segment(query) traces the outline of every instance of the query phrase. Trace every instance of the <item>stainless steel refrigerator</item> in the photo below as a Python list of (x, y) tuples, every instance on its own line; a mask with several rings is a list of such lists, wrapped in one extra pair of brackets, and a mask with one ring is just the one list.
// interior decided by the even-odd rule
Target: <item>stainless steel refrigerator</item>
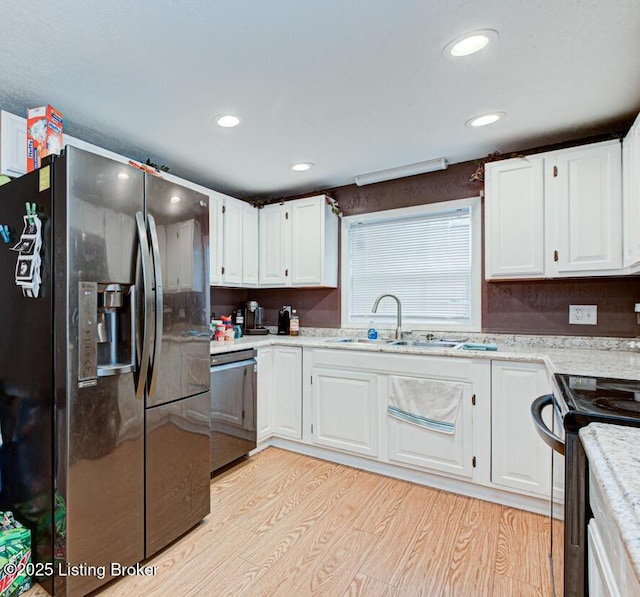
[(52, 594), (84, 595), (110, 580), (113, 562), (128, 566), (148, 558), (199, 522), (209, 511), (209, 441), (210, 397), (207, 253), (208, 197), (127, 165), (67, 146), (65, 153), (39, 169), (0, 187), (0, 225), (5, 227), (0, 244), (0, 412), (0, 509), (13, 511), (16, 518), (31, 530), (33, 561), (43, 564), (38, 581)]

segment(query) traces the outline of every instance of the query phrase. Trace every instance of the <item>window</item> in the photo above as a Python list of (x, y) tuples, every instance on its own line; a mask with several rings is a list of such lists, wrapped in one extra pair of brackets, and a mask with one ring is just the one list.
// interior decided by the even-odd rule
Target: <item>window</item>
[(394, 299), (383, 299), (376, 314), (371, 313), (376, 297), (388, 293), (396, 295), (402, 303), (402, 323), (404, 329), (453, 330), (479, 331), (481, 325), (480, 302), (481, 287), (480, 197), (342, 218), (342, 327), (369, 327), (371, 321), (379, 328), (396, 328), (396, 306)]

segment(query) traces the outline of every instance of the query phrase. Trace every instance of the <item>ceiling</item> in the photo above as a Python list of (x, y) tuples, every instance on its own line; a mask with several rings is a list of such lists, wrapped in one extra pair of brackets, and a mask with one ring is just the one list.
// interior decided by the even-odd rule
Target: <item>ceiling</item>
[[(637, 0), (271, 0), (184, 0), (177, 2), (151, 0), (92, 2), (73, 0), (14, 2), (0, 0), (2, 31), (0, 38), (0, 108), (25, 116), (27, 108), (50, 103), (64, 114), (64, 132), (130, 157), (169, 165), (173, 174), (235, 196), (278, 197), (351, 184), (355, 175), (443, 157), (451, 164), (476, 158), (497, 150), (503, 153), (590, 134), (628, 122), (640, 109), (640, 4)], [(479, 29), (495, 29), (500, 37), (481, 52), (465, 58), (443, 58), (443, 46), (461, 34)], [(470, 117), (489, 111), (506, 112), (506, 118), (491, 126), (476, 129), (464, 125)], [(215, 115), (230, 112), (242, 115), (241, 126), (225, 130), (211, 123)], [(292, 172), (288, 166), (304, 160), (316, 165), (307, 172)]]

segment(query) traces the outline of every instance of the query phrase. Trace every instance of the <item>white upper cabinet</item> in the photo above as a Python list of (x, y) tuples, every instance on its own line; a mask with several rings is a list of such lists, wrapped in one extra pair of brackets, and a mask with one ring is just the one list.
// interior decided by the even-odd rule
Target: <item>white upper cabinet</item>
[(485, 183), (486, 189), (485, 222), (485, 254), (487, 279), (541, 277), (544, 273), (544, 159), (538, 156), (531, 156), (527, 158), (514, 158), (486, 165)]
[(638, 224), (640, 220), (640, 117), (639, 115), (623, 142), (623, 210), (624, 236), (623, 265), (637, 271), (640, 266), (640, 228)]
[(242, 283), (242, 248), (243, 244), (242, 231), (243, 202), (226, 196), (224, 200), (223, 219), (223, 248), (222, 281), (224, 286), (240, 286)]
[(260, 282), (261, 286), (337, 287), (338, 240), (338, 218), (331, 210), (324, 195), (290, 201), (283, 204), (269, 205), (260, 210)]
[(210, 206), (209, 216), (210, 232), (209, 246), (210, 250), (210, 285), (215, 286), (237, 287), (244, 286), (249, 287), (258, 285), (258, 210), (246, 202), (209, 190)]
[(485, 166), (485, 234), (486, 276), (487, 280), (567, 277), (576, 276), (619, 275), (630, 272), (622, 270), (622, 188), (621, 143), (616, 140), (490, 163)]
[(559, 151), (547, 165), (547, 186), (549, 190), (549, 204), (547, 226), (551, 236), (553, 256), (552, 266), (558, 276), (601, 272), (605, 274), (622, 267), (622, 197), (621, 144), (617, 140)]
[(290, 245), (287, 240), (290, 236), (290, 221), (288, 211), (280, 203), (264, 206), (259, 212), (259, 228), (260, 232), (259, 243), (259, 281), (261, 286), (284, 286), (288, 284), (288, 264)]
[(258, 285), (259, 281), (259, 266), (258, 259), (259, 237), (258, 210), (248, 203), (243, 202), (242, 211), (242, 286), (249, 287), (254, 287)]
[(224, 196), (211, 190), (209, 194), (209, 253), (210, 275), (210, 285), (214, 286), (222, 284), (222, 257), (223, 245), (222, 241), (223, 235), (223, 227), (222, 222), (223, 218)]
[(327, 203), (325, 195), (290, 201), (291, 225), (291, 286), (314, 286), (337, 287), (338, 237), (338, 217), (332, 213), (331, 208)]
[(0, 174), (12, 177), (18, 177), (26, 173), (26, 119), (14, 115), (4, 111), (0, 111)]

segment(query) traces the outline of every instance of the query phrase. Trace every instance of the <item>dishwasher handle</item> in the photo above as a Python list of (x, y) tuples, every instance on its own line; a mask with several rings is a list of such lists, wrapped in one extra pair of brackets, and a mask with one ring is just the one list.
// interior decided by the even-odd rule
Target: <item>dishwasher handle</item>
[(542, 417), (542, 411), (548, 406), (555, 407), (553, 394), (547, 394), (539, 397), (535, 399), (531, 406), (531, 413), (536, 430), (538, 434), (545, 443), (557, 452), (563, 455), (565, 454), (565, 443), (563, 439), (553, 433), (546, 425)]
[(231, 369), (248, 367), (257, 365), (256, 359), (247, 359), (249, 360), (235, 361), (226, 363), (218, 365), (214, 364), (211, 365), (211, 373), (216, 373), (222, 371)]

